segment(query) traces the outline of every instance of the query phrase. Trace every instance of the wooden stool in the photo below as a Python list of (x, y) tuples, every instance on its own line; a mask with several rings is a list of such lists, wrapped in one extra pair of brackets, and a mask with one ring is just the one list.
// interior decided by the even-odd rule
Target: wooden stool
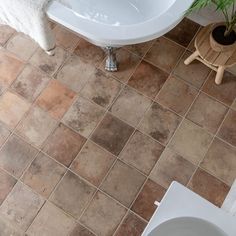
[(198, 34), (196, 37), (194, 45), (195, 45), (196, 51), (189, 56), (184, 62), (187, 66), (188, 65), (195, 59), (201, 62), (213, 70), (217, 72), (215, 80), (215, 83), (219, 85), (222, 81), (223, 76), (225, 69), (231, 67), (236, 64), (236, 46), (234, 50), (222, 52), (218, 52), (212, 49), (210, 45), (210, 35), (214, 24), (210, 24), (202, 29)]

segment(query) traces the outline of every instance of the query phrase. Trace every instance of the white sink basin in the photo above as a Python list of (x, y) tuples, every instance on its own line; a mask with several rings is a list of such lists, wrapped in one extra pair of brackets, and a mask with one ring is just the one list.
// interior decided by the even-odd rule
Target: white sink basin
[(181, 218), (176, 218), (166, 221), (158, 226), (153, 230), (152, 230), (148, 236), (227, 236), (227, 234), (225, 233), (219, 228), (213, 224), (207, 221), (198, 218), (190, 217), (179, 217)]

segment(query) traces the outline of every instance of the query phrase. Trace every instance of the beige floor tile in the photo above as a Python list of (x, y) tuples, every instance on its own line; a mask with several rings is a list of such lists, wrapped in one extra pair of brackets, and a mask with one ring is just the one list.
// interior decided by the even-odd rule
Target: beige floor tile
[(2, 146), (10, 134), (11, 133), (7, 127), (1, 122), (0, 123), (0, 147)]
[(3, 46), (9, 39), (14, 33), (15, 31), (14, 29), (6, 25), (1, 25), (0, 28), (0, 45), (2, 45)]
[(95, 236), (92, 232), (87, 229), (80, 224), (77, 224), (72, 231), (68, 236)]
[(1, 236), (25, 236), (25, 234), (22, 230), (18, 228), (13, 226), (5, 217), (0, 215), (0, 228)]

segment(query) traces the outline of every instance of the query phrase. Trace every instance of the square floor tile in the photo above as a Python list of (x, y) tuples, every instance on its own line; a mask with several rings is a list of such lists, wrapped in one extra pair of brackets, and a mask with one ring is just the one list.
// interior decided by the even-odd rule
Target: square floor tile
[(22, 181), (27, 185), (33, 189), (38, 193), (45, 197), (48, 197), (56, 185), (60, 180), (63, 176), (66, 170), (66, 169), (48, 157), (41, 153), (40, 153), (32, 163), (28, 169), (24, 174), (22, 178)]
[(147, 134), (151, 136), (155, 139), (164, 144), (167, 144), (177, 128), (181, 120), (181, 117), (180, 117), (174, 113), (167, 109), (156, 103), (154, 103), (151, 107), (149, 111), (145, 114), (144, 118), (141, 123), (139, 127), (140, 130)]
[(206, 130), (214, 134), (215, 134), (224, 118), (228, 109), (227, 107), (220, 103), (214, 100), (206, 95), (202, 93), (201, 93), (195, 101), (188, 114), (187, 113), (187, 118)]
[(230, 110), (225, 119), (217, 135), (219, 137), (225, 140), (236, 147), (236, 111), (232, 110)]
[(7, 127), (1, 122), (0, 123), (0, 147), (2, 146), (10, 134), (11, 133)]
[(69, 108), (72, 103), (74, 98), (76, 94), (71, 90), (66, 87), (58, 81), (52, 79), (46, 89), (42, 92), (37, 101), (36, 104), (44, 110), (48, 112), (52, 117), (56, 119), (60, 119)]
[(17, 133), (24, 137), (26, 140), (32, 143), (37, 146), (41, 146), (46, 139), (53, 130), (55, 127), (57, 123), (57, 121), (55, 120), (48, 114), (39, 108), (35, 107), (30, 110), (26, 117), (20, 124), (17, 128)]
[(107, 114), (99, 125), (96, 129), (91, 138), (94, 142), (101, 146), (115, 155), (118, 155), (121, 151), (130, 137), (134, 130), (134, 128), (133, 128), (127, 124), (113, 116), (109, 114)]
[(219, 207), (221, 207), (222, 204), (226, 196), (230, 189), (229, 186), (228, 186), (216, 178), (204, 171), (199, 168), (194, 175), (189, 184), (189, 188), (206, 199)]
[(120, 160), (121, 159), (125, 162), (133, 166), (141, 171), (145, 174), (148, 175), (156, 163), (160, 156), (164, 148), (163, 146), (149, 137), (145, 135), (138, 131), (136, 131), (124, 149), (120, 156)]
[(25, 236), (25, 233), (19, 228), (12, 225), (7, 219), (0, 215), (0, 228), (1, 236)]
[(95, 144), (91, 142), (88, 142), (83, 148), (73, 163), (71, 169), (79, 175), (87, 180), (96, 186), (100, 186), (99, 185), (107, 173), (115, 159), (115, 157), (111, 154), (105, 151)]
[(104, 115), (105, 111), (105, 110), (89, 101), (88, 100), (81, 97), (79, 97), (76, 101), (71, 107), (65, 115), (63, 119), (63, 122), (84, 136), (87, 137), (90, 135)]
[(46, 141), (43, 150), (45, 152), (52, 157), (64, 165), (68, 167), (74, 159), (78, 153), (80, 151), (86, 140), (86, 139), (77, 133), (68, 128), (62, 124), (60, 124), (57, 128)]
[(181, 80), (174, 77), (170, 77), (167, 81), (159, 93), (156, 99), (156, 101), (172, 110), (181, 115), (185, 115), (185, 114), (194, 100), (198, 92), (197, 90)]
[(7, 171), (18, 178), (19, 177), (23, 174), (23, 172), (34, 158), (36, 155), (38, 151), (30, 145), (25, 142), (16, 136), (14, 135), (9, 138), (9, 139), (5, 144), (1, 150), (0, 153), (0, 166)]
[(204, 156), (207, 151), (210, 144), (212, 140), (213, 136), (205, 131), (205, 130), (191, 122), (187, 120), (184, 120), (175, 134), (169, 145), (170, 148), (174, 150), (183, 157), (194, 164), (199, 164), (202, 160)]
[(121, 83), (120, 83), (107, 74), (99, 70), (97, 70), (95, 74), (91, 76), (91, 77), (89, 81), (82, 90), (80, 94), (84, 97), (89, 99), (101, 106), (107, 108), (114, 100), (117, 96), (122, 87)]
[(149, 63), (145, 61), (142, 61), (135, 72), (130, 79), (128, 83), (129, 85), (139, 91), (143, 94), (153, 99), (154, 99), (159, 91), (160, 90), (167, 79), (169, 75), (169, 74), (156, 67)]
[(186, 185), (190, 179), (197, 167), (193, 165), (193, 164), (186, 160), (181, 156), (175, 153), (167, 147), (163, 153), (162, 153), (161, 157), (154, 168), (153, 169), (150, 176), (151, 179), (156, 182), (162, 186), (166, 188), (168, 188), (172, 182), (172, 181), (176, 181), (184, 185)]
[(215, 176), (221, 179), (230, 186), (232, 185), (236, 177), (236, 148), (235, 148), (224, 142), (216, 138), (213, 142), (208, 151), (202, 163), (201, 162), (201, 167), (202, 167), (211, 173)]
[(116, 202), (105, 195), (103, 193), (97, 192), (95, 196), (87, 209), (83, 215), (81, 219), (81, 222), (94, 231), (97, 235), (108, 236), (112, 235), (124, 216), (126, 212), (125, 208), (124, 208)]
[(14, 187), (12, 191), (8, 196), (1, 206), (0, 209), (0, 213), (14, 225), (21, 228), (22, 230), (26, 230), (30, 225), (40, 209), (44, 203), (44, 202), (43, 198), (33, 192), (31, 189), (19, 182), (14, 186)]
[(14, 91), (26, 99), (27, 101), (32, 102), (36, 99), (41, 92), (43, 90), (50, 79), (50, 77), (43, 73), (38, 69), (28, 64), (14, 82), (11, 87)]
[(173, 42), (163, 37), (161, 37), (157, 39), (157, 40), (146, 55), (144, 59), (152, 63), (165, 71), (169, 73), (173, 70), (179, 59), (183, 53), (184, 52), (184, 48)]
[(150, 219), (156, 209), (156, 207), (154, 204), (155, 201), (161, 201), (166, 191), (163, 187), (159, 185), (152, 181), (153, 180), (148, 179), (144, 186), (139, 195), (132, 206), (132, 208), (131, 209), (136, 213), (142, 217), (147, 220), (151, 220)]
[(153, 44), (155, 40), (151, 40), (153, 41), (150, 41), (142, 43), (136, 44), (125, 46), (125, 50), (126, 49), (131, 52), (135, 54), (140, 57), (146, 56), (145, 55), (151, 47)]
[(145, 112), (150, 106), (152, 102), (151, 100), (145, 97), (128, 87), (125, 87), (121, 92), (120, 94), (110, 109), (111, 113), (112, 113), (119, 118), (132, 125), (133, 126), (137, 126), (145, 113)]
[(73, 218), (72, 217), (67, 215), (51, 203), (47, 202), (40, 211), (33, 223), (29, 228), (27, 231), (27, 235), (32, 236), (50, 236), (54, 235), (59, 236), (64, 236), (68, 235), (71, 230), (72, 230), (75, 224), (75, 222)]
[(94, 234), (90, 231), (80, 224), (77, 224), (74, 228), (70, 233), (68, 236), (95, 236), (95, 234)]
[(95, 191), (95, 188), (88, 184), (70, 171), (68, 171), (56, 189), (51, 196), (51, 201), (66, 212), (70, 214), (76, 218), (79, 218), (85, 208), (91, 199)]
[(129, 207), (132, 202), (133, 201), (144, 182), (146, 178), (140, 173), (133, 168), (132, 168), (125, 164), (119, 161), (113, 166), (113, 167), (109, 174), (104, 181), (101, 187), (101, 189), (119, 201), (126, 206)]
[(4, 45), (14, 33), (15, 31), (14, 29), (6, 25), (1, 25), (0, 28), (0, 45)]
[(231, 107), (232, 109), (236, 110), (236, 97)]

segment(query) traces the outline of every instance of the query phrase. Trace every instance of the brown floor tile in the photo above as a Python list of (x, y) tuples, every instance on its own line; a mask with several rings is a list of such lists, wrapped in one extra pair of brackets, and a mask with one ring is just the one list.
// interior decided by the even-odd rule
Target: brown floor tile
[(23, 230), (19, 229), (19, 228), (12, 225), (9, 220), (6, 219), (2, 216), (0, 216), (0, 228), (1, 236), (25, 236), (25, 232), (24, 234)]
[(168, 148), (167, 147), (163, 153), (162, 153), (161, 157), (152, 171), (150, 177), (153, 181), (157, 182), (157, 183), (166, 188), (168, 188), (172, 181), (176, 181), (184, 185), (186, 185), (190, 179), (194, 172), (196, 168), (193, 164), (184, 159), (183, 157), (179, 155), (174, 153), (173, 151)]
[(144, 61), (143, 60), (129, 81), (128, 84), (145, 95), (153, 99), (154, 99), (159, 91), (160, 90), (167, 79), (169, 75), (169, 74), (154, 66), (147, 62)]
[(197, 88), (201, 88), (206, 79), (209, 74), (211, 70), (206, 66), (202, 63), (196, 60), (191, 63), (192, 64), (186, 65), (184, 64), (184, 60), (191, 54), (190, 52), (186, 52), (179, 62), (177, 66), (174, 71), (174, 74)]
[(177, 128), (181, 120), (179, 116), (165, 108), (156, 103), (154, 103), (150, 109), (145, 115), (144, 118), (141, 123), (139, 129), (145, 133), (146, 133), (151, 136), (155, 139), (164, 144), (167, 144)]
[(71, 172), (69, 171), (68, 171), (56, 189), (51, 196), (51, 201), (56, 205), (62, 209), (76, 218), (80, 218), (79, 217), (91, 199), (95, 191), (95, 188), (89, 185), (77, 176)]
[(186, 18), (184, 18), (176, 27), (165, 35), (168, 38), (176, 42), (185, 47), (187, 47), (190, 43), (194, 36), (197, 32), (200, 26), (200, 25)]
[(10, 132), (7, 128), (7, 127), (4, 126), (6, 125), (2, 125), (4, 124), (0, 122), (0, 148), (6, 140), (10, 134)]
[(2, 45), (3, 46), (9, 39), (13, 34), (15, 31), (14, 29), (6, 25), (1, 25), (0, 28), (0, 45)]
[(191, 122), (187, 120), (184, 120), (175, 134), (169, 145), (170, 148), (174, 150), (183, 157), (187, 160), (197, 165), (203, 158), (208, 149), (213, 137), (212, 135), (208, 133), (200, 127)]
[(146, 222), (145, 222), (134, 214), (130, 212), (128, 214), (122, 223), (115, 235), (116, 236), (122, 236), (126, 235), (133, 236), (141, 236), (142, 232), (143, 232), (145, 227), (146, 227)]
[(94, 234), (84, 227), (82, 225), (78, 224), (77, 224), (72, 231), (68, 236), (95, 236)]
[(34, 158), (36, 155), (38, 151), (34, 148), (16, 136), (11, 136), (7, 142), (5, 144), (0, 152), (0, 166), (7, 171), (18, 178), (22, 175), (23, 172)]
[(27, 235), (31, 236), (53, 236), (51, 235), (60, 236), (64, 236), (68, 235), (73, 228), (75, 224), (75, 223), (74, 219), (70, 216), (67, 215), (51, 203), (47, 202), (40, 211), (33, 223), (29, 228), (27, 231)]
[(22, 181), (27, 185), (33, 189), (38, 193), (47, 198), (49, 196), (56, 185), (60, 180), (63, 176), (66, 170), (66, 169), (43, 154), (41, 152), (32, 163), (22, 178)]
[(209, 201), (216, 205), (220, 207), (222, 204), (230, 188), (225, 184), (211, 175), (204, 171), (199, 168), (194, 175), (192, 179), (189, 184), (189, 188)]
[(206, 130), (214, 134), (215, 134), (224, 118), (228, 109), (227, 108), (227, 107), (216, 101), (206, 95), (202, 93), (201, 93), (195, 101), (188, 114), (187, 113), (187, 118)]
[(124, 216), (126, 212), (125, 208), (124, 208), (116, 202), (102, 193), (101, 192), (97, 192), (93, 199), (91, 203), (83, 215), (81, 219), (81, 222), (94, 231), (97, 235), (108, 236), (112, 235), (115, 230), (118, 226)]
[(28, 64), (14, 82), (11, 87), (14, 91), (26, 99), (27, 101), (32, 102), (36, 99), (41, 92), (43, 90), (50, 79), (51, 78), (47, 76), (38, 69)]
[(77, 131), (84, 136), (87, 137), (90, 135), (97, 125), (102, 118), (105, 112), (102, 108), (81, 97), (79, 97), (76, 101), (71, 107), (65, 115), (63, 119), (63, 122)]
[(147, 136), (138, 131), (137, 130), (126, 146), (120, 156), (120, 159), (133, 166), (141, 171), (145, 174), (148, 175), (156, 163), (160, 156), (164, 148), (162, 145), (156, 142)]
[(89, 81), (82, 90), (80, 94), (84, 97), (85, 97), (91, 100), (97, 104), (106, 108), (112, 103), (118, 94), (122, 87), (121, 83), (120, 83), (108, 75), (99, 70), (97, 70), (95, 74), (91, 77)]
[(34, 107), (27, 115), (26, 117), (20, 124), (17, 128), (17, 133), (18, 133), (22, 136), (28, 141), (32, 143), (37, 146), (41, 146), (46, 139), (56, 126), (57, 122), (45, 112), (39, 108), (38, 107)]
[(82, 59), (75, 55), (73, 55), (67, 61), (61, 69), (57, 75), (56, 78), (63, 83), (69, 88), (75, 91), (75, 92), (79, 92), (85, 85), (89, 80), (90, 77), (96, 73), (96, 68), (92, 65), (82, 60)]
[(185, 114), (195, 98), (197, 94), (197, 90), (182, 81), (181, 80), (174, 77), (170, 77), (167, 81), (159, 93), (156, 99), (156, 101), (172, 110), (181, 115), (185, 115)]
[(104, 181), (101, 187), (104, 191), (119, 201), (126, 206), (129, 207), (132, 202), (136, 196), (141, 187), (145, 180), (145, 176), (144, 176), (134, 169), (119, 161), (113, 166), (113, 167), (109, 174)]
[(118, 155), (121, 151), (126, 143), (133, 132), (134, 130), (132, 127), (113, 116), (109, 114), (107, 114), (99, 125), (96, 129), (91, 138), (94, 142), (103, 147), (115, 155)]
[(161, 201), (166, 191), (163, 187), (159, 185), (152, 181), (153, 180), (148, 179), (148, 180), (144, 186), (138, 197), (135, 201), (131, 209), (146, 220), (150, 220), (151, 217), (156, 209), (156, 207), (154, 204), (155, 201)]
[(1, 206), (0, 209), (0, 213), (14, 225), (21, 228), (22, 230), (26, 230), (30, 225), (37, 214), (39, 210), (42, 206), (44, 202), (43, 198), (33, 192), (31, 189), (19, 182), (14, 186), (14, 187), (12, 191), (8, 196)]
[(236, 97), (231, 107), (232, 109), (236, 110)]
[(215, 82), (215, 72), (212, 72), (209, 77), (202, 90), (211, 96), (224, 103), (229, 106), (233, 103), (234, 99), (236, 99), (236, 76), (228, 72), (225, 72), (224, 74), (223, 81), (221, 85), (216, 85)]
[(43, 150), (45, 152), (52, 157), (64, 165), (68, 167), (74, 159), (78, 153), (80, 151), (86, 140), (85, 138), (68, 128), (62, 124), (60, 124), (57, 128), (46, 141)]
[(95, 144), (91, 142), (88, 142), (83, 148), (73, 163), (71, 169), (79, 175), (87, 180), (96, 186), (100, 186), (99, 185), (107, 173), (115, 159), (115, 157), (110, 154), (99, 147)]
[(134, 91), (134, 90), (128, 87), (125, 87), (121, 92), (120, 94), (110, 109), (111, 113), (112, 113), (119, 118), (132, 125), (133, 126), (137, 126), (145, 113), (145, 112), (150, 106), (152, 102), (151, 100)]
[(201, 162), (201, 167), (202, 167), (211, 173), (215, 176), (221, 179), (230, 186), (232, 185), (236, 177), (236, 148), (234, 148), (226, 143), (216, 138), (213, 142), (208, 151), (202, 163)]
[(60, 119), (69, 108), (72, 103), (74, 98), (76, 94), (71, 90), (66, 87), (58, 81), (56, 80), (51, 80), (49, 84), (46, 89), (42, 92), (38, 99), (36, 104), (51, 115), (52, 117), (56, 119)]
[(165, 71), (169, 73), (173, 70), (174, 67), (177, 63), (180, 57), (183, 53), (184, 52), (184, 48), (169, 40), (163, 37), (157, 39), (157, 40), (149, 51), (145, 57), (145, 61), (146, 60), (152, 63)]

